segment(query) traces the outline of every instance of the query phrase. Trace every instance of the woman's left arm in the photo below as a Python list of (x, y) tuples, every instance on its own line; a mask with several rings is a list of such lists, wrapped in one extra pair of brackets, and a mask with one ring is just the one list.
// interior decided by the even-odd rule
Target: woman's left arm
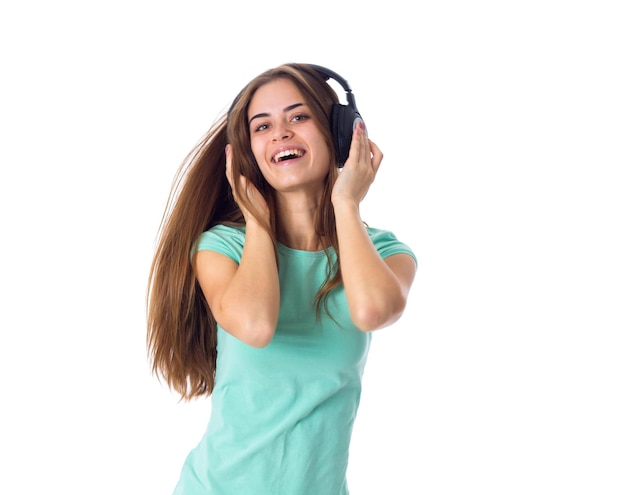
[(358, 126), (354, 132), (349, 156), (333, 188), (332, 200), (335, 212), (342, 277), (351, 316), (356, 326), (364, 331), (371, 331), (388, 326), (400, 318), (406, 306), (408, 295), (416, 273), (416, 263), (409, 254), (395, 254), (384, 259), (380, 256), (372, 242), (360, 215), (359, 206), (374, 179), (383, 157), (382, 153), (374, 143), (368, 139), (365, 130), (362, 126)]

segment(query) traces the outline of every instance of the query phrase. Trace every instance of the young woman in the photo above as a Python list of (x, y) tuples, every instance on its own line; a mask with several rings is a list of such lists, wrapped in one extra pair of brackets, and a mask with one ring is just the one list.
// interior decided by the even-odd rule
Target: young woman
[(366, 226), (358, 208), (374, 180), (384, 155), (367, 135), (363, 122), (356, 118), (345, 164), (337, 161), (339, 145), (333, 131), (333, 113), (343, 105), (327, 80), (332, 72), (317, 66), (291, 63), (269, 70), (255, 78), (240, 92), (227, 114), (217, 121), (180, 167), (166, 208), (149, 277), (148, 306), (148, 346), (154, 372), (185, 399), (211, 395), (211, 415), (205, 435), (187, 457), (174, 493), (178, 495), (348, 495), (346, 476), (351, 432), (359, 404), (362, 376), (373, 331), (391, 325), (401, 317), (417, 269), (413, 250), (388, 231)]

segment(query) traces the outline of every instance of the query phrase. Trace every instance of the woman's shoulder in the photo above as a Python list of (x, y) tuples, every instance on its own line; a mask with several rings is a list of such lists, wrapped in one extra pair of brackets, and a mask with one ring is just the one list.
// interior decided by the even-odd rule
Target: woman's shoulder
[(210, 250), (236, 256), (242, 252), (245, 236), (245, 226), (218, 224), (203, 232), (198, 239), (196, 250)]
[(245, 225), (217, 224), (204, 231), (201, 235), (201, 237), (211, 237), (234, 238), (245, 237)]
[(385, 257), (401, 253), (408, 254), (415, 259), (417, 259), (412, 249), (409, 245), (398, 238), (395, 233), (389, 230), (371, 227), (368, 225), (367, 230), (369, 236), (380, 255), (384, 258)]
[(370, 238), (374, 242), (383, 242), (391, 240), (397, 240), (395, 233), (389, 230), (367, 226), (366, 229)]

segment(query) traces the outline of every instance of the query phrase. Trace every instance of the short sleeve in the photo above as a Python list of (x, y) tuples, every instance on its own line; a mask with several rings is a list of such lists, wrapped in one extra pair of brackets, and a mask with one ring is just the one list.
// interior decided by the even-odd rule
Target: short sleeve
[(368, 227), (368, 233), (375, 247), (382, 258), (385, 258), (397, 254), (407, 254), (412, 257), (417, 265), (417, 257), (411, 248), (405, 243), (398, 240), (396, 236), (392, 232)]
[(216, 225), (207, 231), (203, 232), (200, 236), (196, 247), (196, 251), (207, 250), (213, 251), (227, 256), (237, 263), (240, 263), (242, 254), (245, 237), (245, 227), (237, 227), (221, 225)]

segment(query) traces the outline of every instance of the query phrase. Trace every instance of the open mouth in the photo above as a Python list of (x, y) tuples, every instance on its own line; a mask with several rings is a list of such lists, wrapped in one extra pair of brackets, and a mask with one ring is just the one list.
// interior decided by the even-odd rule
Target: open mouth
[(304, 155), (304, 151), (299, 149), (292, 149), (288, 150), (283, 150), (276, 154), (272, 158), (273, 163), (279, 163), (284, 161), (301, 157)]

